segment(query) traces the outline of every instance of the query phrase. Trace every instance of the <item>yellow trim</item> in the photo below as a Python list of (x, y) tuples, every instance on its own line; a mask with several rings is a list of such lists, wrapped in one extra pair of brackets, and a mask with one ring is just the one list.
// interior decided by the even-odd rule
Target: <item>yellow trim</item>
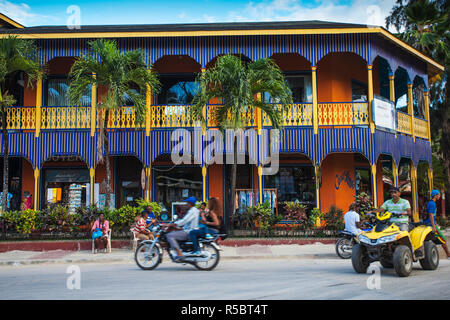
[(90, 205), (93, 205), (94, 203), (94, 195), (95, 173), (95, 168), (90, 168)]
[(428, 175), (429, 185), (429, 189), (430, 195), (433, 188), (433, 171), (429, 164), (428, 166)]
[(0, 20), (3, 20), (8, 23), (14, 26), (14, 27), (22, 29), (25, 28), (25, 27), (17, 22), (6, 16), (5, 15), (0, 13)]
[(390, 99), (394, 104), (395, 102), (395, 76), (391, 75), (393, 76), (389, 76), (389, 80), (390, 94)]
[[(95, 135), (96, 127), (96, 114), (97, 94), (97, 88), (96, 84), (93, 84), (91, 88), (91, 135), (92, 137)], [(96, 78), (96, 76), (97, 75), (93, 74), (93, 77)]]
[(431, 141), (431, 134), (430, 123), (429, 106), (429, 92), (427, 91), (424, 92), (425, 108), (425, 120), (427, 121), (428, 135), (428, 140)]
[(36, 87), (36, 124), (35, 137), (39, 137), (41, 124), (41, 116), (42, 96), (42, 73), (41, 73), (37, 80)]
[(150, 201), (150, 187), (151, 171), (151, 167), (147, 167), (145, 170), (146, 176), (146, 182), (145, 199), (146, 201)]
[(263, 168), (262, 166), (258, 166), (257, 170), (258, 174), (258, 180), (259, 198), (259, 203), (262, 204), (263, 202), (263, 191), (262, 178)]
[(312, 117), (313, 115), (313, 124), (314, 134), (318, 134), (318, 104), (317, 83), (317, 69), (316, 65), (311, 67), (312, 73), (312, 94), (313, 112)]
[(411, 130), (411, 134), (413, 138), (414, 142), (415, 141), (414, 122), (414, 117), (413, 98), (413, 85), (414, 84), (411, 83), (407, 84), (407, 99), (408, 113), (410, 116), (410, 120), (411, 126), (410, 124)]
[(373, 204), (376, 209), (377, 207), (377, 184), (376, 173), (377, 169), (376, 168), (376, 164), (372, 164), (371, 167), (372, 182), (373, 188)]
[(38, 210), (38, 206), (39, 190), (39, 181), (40, 171), (39, 169), (35, 169), (34, 172), (35, 183), (34, 190), (34, 210)]
[(204, 166), (202, 168), (202, 185), (203, 183), (202, 190), (202, 196), (203, 202), (206, 202), (206, 182), (207, 168), (208, 167)]
[(372, 65), (367, 65), (368, 75), (368, 100), (369, 120), (370, 128), (372, 133), (376, 132), (375, 131), (375, 127), (373, 122), (372, 111), (372, 104), (374, 97), (373, 80), (373, 76)]
[(414, 222), (418, 222), (419, 220), (418, 212), (417, 207), (417, 187), (416, 183), (417, 171), (413, 163), (411, 161), (411, 182), (412, 200), (413, 204), (412, 211), (412, 217)]
[(398, 187), (398, 167), (397, 167), (395, 162), (392, 158), (392, 168), (393, 180), (394, 180), (393, 182), (395, 187)]
[(151, 124), (151, 109), (152, 97), (152, 93), (150, 89), (150, 87), (147, 83), (146, 88), (146, 94), (145, 98), (146, 104), (145, 125), (146, 129), (146, 136), (150, 136)]

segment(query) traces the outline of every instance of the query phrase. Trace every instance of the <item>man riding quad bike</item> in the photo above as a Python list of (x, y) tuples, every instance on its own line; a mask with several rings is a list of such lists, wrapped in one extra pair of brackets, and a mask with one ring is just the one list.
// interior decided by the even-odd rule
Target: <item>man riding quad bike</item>
[(442, 244), (439, 238), (433, 233), (432, 228), (421, 223), (409, 223), (409, 230), (401, 230), (392, 220), (397, 215), (387, 211), (383, 213), (379, 212), (376, 215), (376, 225), (369, 231), (363, 232), (358, 235), (358, 243), (353, 246), (352, 253), (352, 264), (355, 271), (359, 273), (366, 273), (371, 262), (380, 261), (381, 265), (386, 268), (394, 268), (397, 274), (402, 277), (409, 276), (412, 270), (412, 263), (418, 261), (424, 270), (435, 270), (439, 264), (439, 253), (436, 244)]

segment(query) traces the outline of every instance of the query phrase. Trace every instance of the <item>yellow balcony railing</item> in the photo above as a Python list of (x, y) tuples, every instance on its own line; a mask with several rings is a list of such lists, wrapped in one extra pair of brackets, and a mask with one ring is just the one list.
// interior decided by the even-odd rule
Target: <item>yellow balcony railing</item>
[(362, 102), (345, 102), (341, 103), (318, 103), (318, 125), (369, 125), (369, 118), (368, 103)]
[[(36, 109), (33, 107), (10, 107), (6, 109), (6, 114), (7, 124), (6, 126), (8, 130), (19, 130), (36, 129), (35, 117), (36, 119)], [(1, 116), (0, 121), (1, 123)]]
[(412, 132), (411, 127), (411, 115), (404, 113), (400, 111), (397, 111), (397, 131), (402, 133), (409, 134), (409, 136)]
[(90, 120), (91, 114), (90, 107), (41, 107), (41, 129), (85, 129), (90, 128)]
[(414, 118), (414, 131), (416, 136), (424, 139), (428, 139), (428, 121), (418, 118)]
[(190, 105), (156, 105), (151, 107), (150, 118), (150, 126), (153, 128), (162, 128), (167, 127), (171, 128), (184, 127), (192, 127), (200, 125), (200, 121), (194, 121), (194, 120), (191, 114)]
[(141, 128), (145, 126), (144, 120), (138, 124), (137, 118), (136, 111), (133, 106), (127, 106), (116, 110), (110, 110), (108, 120), (108, 128), (124, 129), (127, 128)]
[[(246, 107), (248, 108), (243, 108), (243, 110), (241, 114), (241, 120), (244, 126), (247, 127), (253, 127), (257, 125), (256, 120), (256, 111), (255, 113), (256, 108), (254, 107)], [(207, 126), (210, 127), (216, 127), (219, 125), (216, 115), (217, 117), (217, 108), (221, 108), (221, 105), (208, 105), (207, 108)], [(227, 117), (227, 119), (231, 119), (231, 114), (232, 113), (228, 112)]]
[[(283, 112), (282, 119), (282, 126), (312, 126), (312, 116), (313, 112), (311, 103), (297, 103), (295, 104), (291, 104), (287, 106)], [(270, 119), (265, 112), (263, 112), (262, 119), (262, 126), (271, 126), (272, 124)], [(278, 108), (281, 108), (281, 105), (277, 105)]]

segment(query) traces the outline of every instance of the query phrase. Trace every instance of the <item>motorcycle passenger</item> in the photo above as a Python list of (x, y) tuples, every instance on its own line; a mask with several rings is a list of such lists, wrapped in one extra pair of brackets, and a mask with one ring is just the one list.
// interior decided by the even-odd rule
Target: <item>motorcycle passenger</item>
[(426, 208), (427, 214), (427, 219), (423, 220), (423, 222), (427, 225), (432, 227), (434, 233), (438, 235), (445, 242), (442, 246), (446, 253), (447, 254), (447, 258), (450, 258), (450, 254), (447, 245), (447, 240), (438, 227), (436, 223), (436, 217), (437, 209), (436, 202), (439, 200), (441, 196), (440, 191), (436, 190), (432, 190), (431, 194), (431, 198), (427, 204), (427, 210)]
[(167, 224), (167, 226), (177, 228), (182, 227), (182, 229), (180, 230), (169, 232), (166, 237), (171, 247), (176, 250), (177, 256), (175, 257), (175, 261), (183, 260), (183, 254), (177, 241), (184, 241), (189, 239), (189, 233), (190, 231), (198, 228), (199, 216), (199, 210), (195, 207), (196, 199), (195, 197), (190, 197), (184, 200), (187, 204), (189, 208), (186, 214), (182, 219), (177, 221), (174, 223)]
[(196, 255), (200, 255), (199, 249), (198, 238), (203, 237), (207, 238), (207, 235), (215, 234), (219, 233), (220, 222), (221, 212), (221, 208), (219, 202), (217, 198), (210, 198), (208, 201), (208, 210), (201, 211), (201, 220), (198, 229), (192, 230), (189, 233), (189, 237), (193, 244), (194, 252), (191, 254)]
[(349, 208), (349, 211), (344, 215), (345, 227), (345, 231), (352, 233), (353, 235), (357, 235), (362, 232), (361, 227), (360, 216), (357, 211), (360, 209), (358, 204), (356, 203), (352, 203)]
[(394, 214), (402, 216), (397, 216), (393, 215), (391, 218), (391, 222), (398, 226), (401, 231), (409, 231), (409, 216), (411, 216), (411, 207), (409, 201), (400, 197), (401, 195), (400, 189), (396, 187), (392, 187), (389, 191), (392, 198), (384, 202), (382, 206), (371, 212), (383, 212), (388, 211)]

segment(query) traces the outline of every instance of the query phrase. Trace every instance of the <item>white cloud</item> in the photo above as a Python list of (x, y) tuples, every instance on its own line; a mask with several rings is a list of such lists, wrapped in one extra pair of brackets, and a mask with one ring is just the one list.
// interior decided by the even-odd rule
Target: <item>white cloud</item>
[(0, 0), (0, 12), (5, 15), (21, 24), (27, 26), (35, 24), (42, 24), (42, 21), (46, 21), (50, 17), (38, 14), (32, 12), (31, 7), (24, 3), (17, 4), (4, 0)]
[(271, 0), (257, 3), (250, 1), (244, 10), (239, 12), (234, 11), (230, 11), (228, 21), (297, 21), (318, 20), (334, 22), (353, 23), (382, 26), (385, 27), (385, 19), (389, 14), (396, 0), (355, 0), (350, 3), (343, 3), (337, 0), (317, 0), (315, 6), (310, 5), (308, 6), (302, 5), (301, 0)]

